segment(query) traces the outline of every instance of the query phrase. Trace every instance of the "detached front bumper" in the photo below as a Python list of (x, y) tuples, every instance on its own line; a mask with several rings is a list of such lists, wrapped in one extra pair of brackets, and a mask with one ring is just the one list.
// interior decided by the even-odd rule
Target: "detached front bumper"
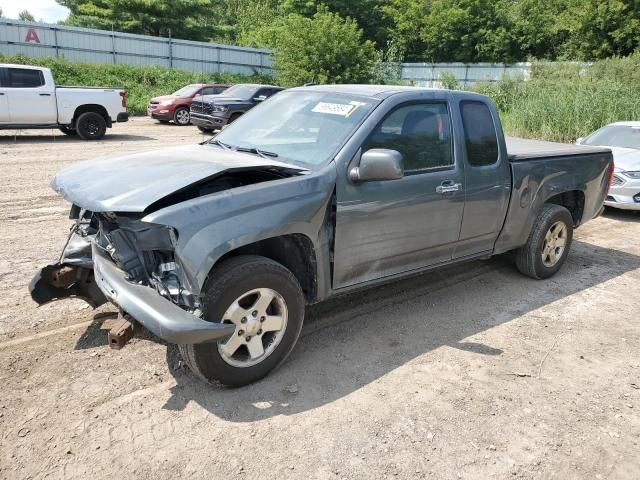
[(95, 282), (107, 299), (127, 313), (146, 328), (169, 343), (184, 344), (190, 344), (214, 342), (225, 339), (234, 333), (235, 326), (228, 324), (211, 323), (187, 312), (159, 294), (152, 288), (128, 282), (125, 278), (125, 273), (121, 270), (93, 244), (92, 251)]

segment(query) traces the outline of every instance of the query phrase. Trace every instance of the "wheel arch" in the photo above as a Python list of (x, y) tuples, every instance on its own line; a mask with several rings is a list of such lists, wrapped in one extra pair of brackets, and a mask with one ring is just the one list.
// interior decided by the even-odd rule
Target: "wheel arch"
[(101, 105), (97, 104), (85, 104), (77, 107), (74, 112), (72, 119), (72, 123), (74, 127), (78, 118), (84, 113), (91, 112), (97, 113), (103, 117), (107, 123), (107, 127), (112, 127), (112, 121), (105, 107)]
[(565, 207), (571, 213), (575, 228), (581, 224), (584, 211), (585, 201), (585, 193), (581, 190), (570, 190), (548, 197), (543, 204), (554, 204)]
[(228, 259), (242, 255), (258, 255), (274, 260), (290, 270), (299, 282), (307, 303), (314, 303), (318, 297), (317, 269), (318, 270), (316, 251), (312, 241), (307, 235), (299, 233), (293, 233), (263, 239), (236, 248), (227, 252), (216, 261), (208, 272), (205, 284), (211, 280), (211, 274), (220, 263)]

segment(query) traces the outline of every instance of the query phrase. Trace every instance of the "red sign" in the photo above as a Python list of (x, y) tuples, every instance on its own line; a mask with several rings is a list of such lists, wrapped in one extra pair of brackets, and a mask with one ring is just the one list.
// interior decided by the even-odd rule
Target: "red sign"
[(37, 44), (41, 43), (37, 33), (35, 29), (33, 28), (29, 28), (25, 38), (25, 42), (29, 43), (30, 42), (39, 43)]

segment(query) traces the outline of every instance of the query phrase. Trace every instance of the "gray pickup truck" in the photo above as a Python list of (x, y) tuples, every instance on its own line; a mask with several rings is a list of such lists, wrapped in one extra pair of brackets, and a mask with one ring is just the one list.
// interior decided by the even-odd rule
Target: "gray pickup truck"
[(556, 274), (568, 256), (574, 229), (600, 213), (613, 171), (612, 154), (608, 149), (525, 141), (506, 142), (495, 107), (488, 98), (471, 93), (389, 86), (305, 86), (287, 90), (260, 104), (206, 143), (73, 164), (56, 175), (51, 187), (71, 203), (73, 227), (58, 263), (39, 270), (30, 286), (33, 299), (40, 304), (66, 297), (81, 297), (94, 306), (110, 301), (121, 311), (121, 323), (110, 332), (110, 341), (117, 347), (128, 339), (136, 326), (144, 326), (169, 343), (177, 343), (187, 365), (202, 379), (238, 386), (260, 379), (286, 359), (301, 332), (306, 305), (352, 291), (459, 262), (515, 251), (515, 266), (524, 274), (540, 280)]

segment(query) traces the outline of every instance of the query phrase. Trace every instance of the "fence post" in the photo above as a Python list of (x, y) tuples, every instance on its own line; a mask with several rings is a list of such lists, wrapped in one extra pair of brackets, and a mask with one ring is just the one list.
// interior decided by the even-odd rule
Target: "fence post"
[(173, 67), (173, 59), (172, 42), (172, 38), (171, 29), (169, 29), (169, 37), (168, 41), (169, 53), (169, 68), (172, 69)]
[(117, 62), (116, 61), (115, 38), (114, 25), (112, 24), (111, 38), (112, 42), (112, 54), (113, 62), (114, 66)]
[(57, 31), (58, 31), (57, 27), (53, 27), (54, 35), (55, 50), (56, 54), (56, 58), (60, 57), (59, 56), (58, 39)]

